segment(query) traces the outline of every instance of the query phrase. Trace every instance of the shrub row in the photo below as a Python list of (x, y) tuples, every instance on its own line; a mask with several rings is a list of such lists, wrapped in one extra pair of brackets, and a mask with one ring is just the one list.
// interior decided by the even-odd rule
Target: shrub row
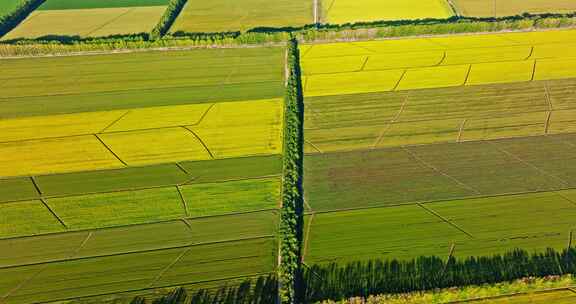
[(288, 42), (286, 58), (287, 62), (285, 108), (284, 150), (283, 169), (282, 207), (280, 218), (280, 263), (279, 267), (280, 299), (282, 303), (293, 303), (296, 299), (296, 289), (300, 266), (300, 255), (302, 235), (303, 207), (302, 189), (303, 159), (303, 99), (298, 45), (296, 39), (292, 39)]
[(161, 18), (159, 22), (150, 33), (150, 37), (152, 40), (156, 40), (160, 38), (165, 35), (173, 24), (180, 13), (184, 6), (187, 2), (187, 0), (170, 0), (167, 9), (164, 14)]
[(152, 301), (147, 301), (145, 298), (137, 297), (132, 300), (130, 304), (145, 304), (149, 303), (156, 304), (249, 304), (274, 304), (277, 298), (277, 289), (278, 283), (274, 276), (262, 277), (258, 278), (255, 282), (249, 279), (234, 287), (224, 287), (216, 290), (202, 289), (190, 293), (184, 288), (176, 288), (167, 295)]
[(32, 12), (38, 7), (43, 4), (45, 0), (20, 0), (15, 10), (8, 14), (0, 17), (0, 38), (6, 34), (14, 28), (28, 16)]
[(315, 265), (303, 271), (304, 290), (305, 304), (328, 299), (337, 300), (357, 296), (362, 297), (379, 294), (402, 293), (433, 289), (502, 282), (528, 277), (538, 277), (576, 273), (576, 249), (570, 248), (560, 251), (549, 249), (542, 253), (536, 253), (530, 254), (526, 251), (518, 249), (503, 254), (483, 257), (470, 257), (463, 259), (452, 258), (445, 260), (438, 257), (420, 257), (415, 259), (403, 261), (395, 260), (376, 260), (361, 262), (352, 262), (342, 265), (335, 263), (323, 265)]

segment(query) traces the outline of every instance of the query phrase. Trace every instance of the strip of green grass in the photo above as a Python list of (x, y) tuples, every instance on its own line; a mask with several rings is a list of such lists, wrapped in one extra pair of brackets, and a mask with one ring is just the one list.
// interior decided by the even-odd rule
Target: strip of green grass
[(178, 192), (174, 186), (169, 188), (162, 188), (122, 192), (108, 193), (60, 198), (48, 199), (47, 203), (71, 230), (88, 229), (117, 226), (129, 224), (137, 224), (148, 223), (185, 217), (185, 211)]
[(222, 183), (207, 183), (195, 185), (182, 186), (181, 189), (183, 196), (187, 203), (188, 214), (190, 217), (220, 215), (229, 213), (242, 212), (265, 209), (274, 209), (279, 206), (280, 194), (280, 178), (274, 177), (272, 178), (243, 180), (241, 181), (233, 181)]
[(52, 10), (75, 9), (107, 8), (130, 7), (162, 6), (168, 5), (169, 0), (47, 0), (44, 4), (39, 7), (38, 10)]
[(13, 11), (17, 6), (17, 4), (21, 1), (19, 0), (2, 0), (4, 1), (0, 1), (0, 17), (1, 17)]

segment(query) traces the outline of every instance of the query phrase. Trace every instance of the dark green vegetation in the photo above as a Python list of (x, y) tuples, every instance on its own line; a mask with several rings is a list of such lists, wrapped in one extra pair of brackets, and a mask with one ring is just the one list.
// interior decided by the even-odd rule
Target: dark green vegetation
[(164, 6), (168, 4), (169, 0), (46, 0), (46, 2), (37, 9), (40, 10), (54, 10), (77, 9), (107, 8), (134, 7), (159, 6)]
[(11, 12), (15, 9), (16, 9), (20, 0), (5, 0), (1, 2), (0, 3), (0, 18), (5, 15)]
[(305, 293), (306, 303), (310, 303), (324, 299), (341, 299), (353, 296), (365, 296), (382, 293), (400, 293), (441, 288), (492, 283), (534, 276), (558, 275), (576, 272), (576, 249), (571, 248), (559, 251), (550, 249), (542, 253), (532, 254), (522, 250), (514, 250), (501, 255), (495, 255), (490, 257), (458, 259), (453, 258), (446, 260), (436, 257), (422, 257), (408, 261), (386, 260), (375, 260), (364, 262), (354, 262), (342, 265), (335, 264), (321, 265), (315, 265), (305, 270), (304, 274), (306, 289)]
[(149, 37), (154, 40), (154, 39), (158, 39), (165, 35), (173, 24), (183, 8), (187, 1), (188, 0), (170, 0), (166, 11), (159, 22), (151, 32)]
[[(119, 109), (212, 102), (263, 99), (282, 96), (283, 84), (283, 52), (281, 48), (253, 48), (245, 49), (199, 50), (171, 52), (150, 52), (135, 54), (121, 54), (94, 56), (75, 56), (63, 58), (37, 58), (24, 61), (14, 60), (3, 62), (0, 80), (4, 81), (0, 103), (0, 118), (85, 112)], [(46, 85), (37, 85), (40, 78)]]
[(303, 208), (302, 186), (303, 162), (303, 101), (298, 43), (293, 39), (289, 41), (287, 53), (287, 66), (289, 75), (286, 88), (285, 107), (284, 152), (282, 198), (282, 203), (280, 221), (280, 263), (279, 267), (280, 295), (280, 302), (288, 304), (297, 300), (299, 284), (297, 280), (299, 276), (300, 269), (303, 220), (302, 216)]
[(21, 22), (31, 13), (42, 4), (46, 0), (3, 0), (3, 4), (0, 4), (0, 38), (6, 34), (13, 29)]
[(561, 134), (496, 140), (409, 146), (400, 148), (393, 148), (348, 152), (307, 155), (305, 159), (305, 175), (306, 200), (313, 212), (434, 201), (470, 197), (477, 197), (541, 191), (546, 191), (576, 187), (573, 151), (576, 143), (576, 134)]

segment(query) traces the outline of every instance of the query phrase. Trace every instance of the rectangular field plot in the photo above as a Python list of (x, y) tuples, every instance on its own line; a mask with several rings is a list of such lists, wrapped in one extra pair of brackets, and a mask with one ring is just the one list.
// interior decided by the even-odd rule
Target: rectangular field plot
[(400, 148), (394, 148), (338, 153), (313, 154), (305, 156), (305, 184), (307, 204), (315, 211), (323, 211), (451, 199), (456, 198), (485, 196), (562, 189), (574, 187), (574, 171), (572, 165), (576, 160), (572, 154), (574, 135), (551, 135), (514, 139), (446, 144), (423, 145)]
[(457, 10), (462, 14), (467, 16), (488, 17), (494, 17), (520, 15), (524, 13), (568, 13), (576, 10), (576, 3), (569, 0), (509, 0), (505, 1), (483, 0), (454, 0)]
[(463, 257), (474, 255), (488, 255), (496, 253), (501, 253), (517, 248), (522, 248), (529, 251), (543, 251), (548, 247), (560, 250), (568, 245), (570, 232), (576, 227), (572, 220), (576, 213), (576, 204), (566, 198), (566, 194), (574, 194), (573, 189), (568, 192), (561, 191), (557, 193), (549, 192), (521, 195), (503, 196), (497, 197), (426, 204), (424, 205), (473, 236), (475, 240), (467, 240), (461, 243), (456, 242), (455, 255)]
[(530, 251), (543, 251), (549, 247), (560, 249), (566, 247), (569, 240), (570, 230), (574, 229), (573, 218), (576, 212), (576, 204), (565, 198), (565, 191), (516, 195), (391, 207), (310, 214), (306, 216), (307, 228), (306, 262), (313, 263), (378, 258), (403, 259), (426, 255), (435, 255), (443, 258), (447, 257), (453, 245), (456, 257), (491, 255), (520, 247)]
[(345, 23), (364, 22), (386, 20), (397, 20), (434, 18), (441, 19), (450, 17), (453, 13), (446, 1), (442, 0), (394, 0), (390, 1), (364, 0), (359, 1), (341, 0), (321, 0), (322, 14), (322, 18), (325, 23), (340, 24)]
[(465, 240), (469, 237), (418, 205), (322, 213), (306, 216), (307, 232), (307, 249), (305, 259), (307, 263), (345, 262), (347, 260), (365, 260), (373, 258), (391, 259), (395, 258), (399, 259), (416, 257), (422, 255), (435, 255), (447, 257), (450, 251), (451, 242)]
[[(228, 101), (267, 99), (279, 97), (283, 95), (283, 52), (281, 48), (253, 48), (251, 49), (236, 49), (202, 50), (83, 56), (72, 56), (60, 58), (36, 58), (3, 61), (3, 74), (0, 78), (3, 81), (0, 112), (0, 118), (7, 118), (115, 110)], [(160, 108), (156, 114), (162, 121), (179, 124), (184, 121), (184, 117), (178, 117), (175, 111), (188, 112), (190, 121), (198, 116), (193, 111), (200, 108)], [(126, 115), (125, 120), (118, 128), (132, 128), (134, 119), (150, 117), (151, 113), (144, 111), (135, 111)], [(145, 122), (144, 127), (156, 127), (154, 122)], [(118, 117), (126, 113), (120, 112)]]
[(576, 293), (570, 290), (558, 290), (560, 291), (541, 292), (529, 293), (525, 294), (513, 295), (506, 297), (500, 297), (492, 299), (488, 299), (477, 301), (477, 303), (486, 304), (545, 304), (549, 303), (562, 304), (570, 304), (576, 302)]
[(53, 10), (76, 9), (108, 8), (117, 7), (137, 7), (160, 6), (165, 6), (169, 4), (169, 0), (80, 0), (82, 1), (74, 0), (48, 0), (39, 7), (38, 10)]
[(121, 34), (132, 34), (137, 33), (150, 32), (159, 20), (166, 10), (166, 6), (151, 6), (153, 7), (106, 8), (84, 9), (48, 10), (38, 10), (34, 12), (18, 26), (6, 35), (2, 37), (2, 40), (9, 40), (21, 38), (37, 38), (48, 37), (52, 35), (65, 36), (96, 37), (107, 36)]
[(186, 4), (171, 30), (173, 32), (214, 32), (245, 31), (259, 27), (296, 27), (314, 23), (313, 16), (313, 3), (309, 1), (299, 0), (281, 0), (275, 1), (273, 5), (264, 0), (246, 0), (240, 1), (218, 0), (208, 2), (190, 1)]
[(28, 201), (13, 203), (6, 203), (0, 204), (1, 217), (0, 218), (0, 238), (5, 238), (26, 235), (34, 235), (44, 233), (62, 232), (66, 229), (43, 203), (35, 200), (36, 201)]
[(60, 261), (73, 258), (85, 258), (153, 250), (243, 239), (260, 238), (273, 235), (277, 227), (277, 214), (273, 211), (264, 211), (245, 214), (195, 219), (178, 220), (151, 224), (133, 225), (76, 232), (58, 233), (31, 237), (15, 238), (0, 240), (0, 248), (4, 253), (0, 259), (0, 268), (40, 263)]
[[(274, 251), (275, 243), (274, 239), (256, 239), (218, 244), (177, 248), (121, 255), (100, 257), (13, 268), (0, 269), (3, 285), (9, 288), (4, 299), (6, 303), (34, 303), (107, 293), (112, 293), (154, 287), (167, 287), (171, 285), (223, 279), (232, 277), (265, 274), (273, 271), (275, 266)], [(43, 283), (50, 280), (50, 284)]]
[(574, 79), (541, 81), (431, 89), (394, 92), (387, 92), (308, 97), (305, 101), (305, 152), (313, 153), (358, 150), (379, 147), (389, 147), (422, 144), (457, 142), (572, 132), (574, 128), (574, 120), (571, 115), (575, 105), (573, 97), (576, 92), (576, 83)]

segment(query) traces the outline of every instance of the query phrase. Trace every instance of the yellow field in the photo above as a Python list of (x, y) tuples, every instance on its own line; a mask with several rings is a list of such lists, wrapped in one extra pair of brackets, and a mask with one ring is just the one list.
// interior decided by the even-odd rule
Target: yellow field
[(386, 1), (376, 0), (323, 0), (322, 4), (324, 17), (324, 22), (336, 24), (365, 21), (394, 20), (416, 19), (437, 18), (448, 18), (453, 14), (447, 3), (443, 0), (390, 0)]
[[(334, 43), (302, 46), (302, 62), (304, 77), (305, 96), (319, 96), (399, 90), (405, 90), (470, 85), (554, 79), (576, 77), (576, 37), (576, 30), (551, 31), (548, 36), (539, 32), (459, 36), (345, 43)], [(558, 43), (562, 39), (566, 39), (566, 43)], [(535, 70), (533, 60), (537, 61)]]
[[(0, 235), (2, 238), (14, 236), (27, 235), (33, 235), (43, 233), (57, 232), (65, 230), (63, 226), (58, 221), (40, 201), (26, 201), (28, 202), (5, 203), (0, 205)], [(24, 214), (28, 215), (25, 217), (21, 216)], [(34, 221), (30, 221), (33, 217)]]
[(56, 139), (46, 139), (20, 142), (0, 143), (0, 176), (34, 175), (74, 171), (80, 171), (121, 167), (122, 163), (113, 156), (98, 140), (95, 136), (91, 135)]
[(48, 35), (54, 35), (92, 37), (112, 35), (115, 34), (124, 34), (148, 32), (152, 29), (163, 14), (166, 8), (165, 6), (155, 6), (153, 7), (109, 8), (85, 9), (53, 10), (39, 10), (34, 12), (17, 27), (2, 38), (2, 40), (6, 40), (18, 38), (36, 38)]
[(487, 17), (510, 16), (519, 15), (525, 13), (570, 13), (576, 10), (576, 3), (571, 0), (507, 0), (503, 1), (485, 0), (454, 0), (455, 4), (462, 15), (480, 17)]
[(144, 108), (126, 110), (8, 119), (0, 121), (0, 176), (12, 176), (80, 171), (121, 167), (125, 165), (140, 165), (187, 160), (202, 160), (243, 156), (275, 154), (281, 153), (282, 140), (283, 107), (280, 99), (254, 101)]

